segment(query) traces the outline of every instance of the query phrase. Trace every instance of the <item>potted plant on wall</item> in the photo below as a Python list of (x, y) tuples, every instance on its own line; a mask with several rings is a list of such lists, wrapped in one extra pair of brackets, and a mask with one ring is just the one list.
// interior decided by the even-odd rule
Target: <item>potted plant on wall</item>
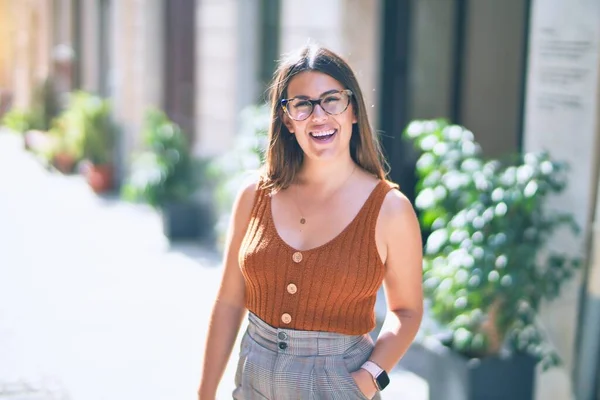
[(209, 231), (208, 227), (212, 226), (210, 204), (194, 196), (198, 188), (210, 191), (204, 172), (206, 161), (195, 159), (191, 156), (186, 136), (179, 126), (173, 122), (161, 110), (151, 109), (146, 113), (143, 131), (144, 151), (136, 155), (132, 164), (131, 172), (122, 190), (122, 196), (127, 200), (144, 202), (160, 210), (163, 221), (164, 235), (171, 239), (195, 238)]
[(64, 174), (71, 174), (75, 169), (76, 164), (81, 160), (83, 152), (81, 138), (70, 136), (69, 133), (64, 131), (59, 128), (52, 128), (47, 134), (51, 144), (49, 145), (46, 153), (44, 156), (58, 171)]
[(47, 131), (40, 128), (40, 118), (34, 114), (31, 110), (12, 108), (4, 115), (1, 122), (4, 127), (17, 134), (21, 137), (24, 149), (29, 151), (36, 156), (36, 158), (46, 166), (52, 163), (54, 154), (58, 144), (57, 135), (49, 135)]
[(548, 210), (547, 197), (561, 192), (566, 185), (565, 166), (551, 160), (547, 153), (528, 153), (503, 163), (497, 160), (484, 160), (472, 133), (463, 127), (436, 120), (412, 122), (404, 133), (421, 153), (417, 165), (418, 185), (415, 203), (423, 229), (429, 233), (424, 252), (424, 288), (432, 318), (444, 329), (434, 334), (424, 334), (403, 359), (401, 364), (428, 379), (432, 399), (495, 399), (528, 400), (532, 398), (535, 366), (540, 362), (544, 369), (556, 365), (561, 361), (546, 339), (537, 320), (538, 312), (543, 301), (550, 301), (558, 296), (561, 288), (574, 274), (580, 263), (578, 256), (550, 250), (546, 244), (559, 229), (568, 228), (565, 232), (577, 231), (572, 215)]
[(85, 141), (85, 114), (81, 106), (69, 107), (53, 120), (47, 135), (51, 142), (47, 159), (54, 165), (56, 169), (63, 173), (70, 173), (74, 171), (76, 164), (83, 160), (85, 149), (84, 150)]
[(23, 135), (31, 128), (32, 124), (32, 120), (31, 113), (27, 111), (20, 109), (15, 108), (11, 108), (4, 115), (2, 119), (2, 125), (7, 128), (13, 132), (18, 134)]
[(90, 187), (98, 194), (112, 189), (114, 181), (114, 160), (115, 128), (111, 120), (111, 111), (109, 101), (85, 92), (77, 92), (72, 94), (71, 103), (72, 110), (75, 114), (76, 123), (83, 134), (83, 155), (86, 162), (83, 172)]
[(46, 132), (50, 130), (53, 124), (54, 119), (62, 112), (58, 94), (55, 87), (53, 76), (48, 76), (48, 77), (33, 87), (31, 110), (32, 125), (31, 129), (35, 129), (44, 132)]
[(29, 118), (29, 125), (26, 132), (23, 133), (24, 143), (26, 149), (31, 151), (39, 157), (46, 163), (51, 163), (52, 150), (55, 140), (47, 135), (47, 134), (52, 127), (55, 119), (60, 114), (61, 110), (58, 94), (55, 89), (53, 78), (49, 76), (39, 84), (35, 85), (31, 97), (32, 101), (30, 109), (27, 111)]

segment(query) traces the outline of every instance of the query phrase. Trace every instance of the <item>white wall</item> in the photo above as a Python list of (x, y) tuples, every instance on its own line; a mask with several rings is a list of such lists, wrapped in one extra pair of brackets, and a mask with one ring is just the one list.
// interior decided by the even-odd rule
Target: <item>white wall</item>
[(254, 0), (243, 2), (235, 0), (205, 0), (197, 2), (197, 50), (196, 118), (196, 139), (194, 147), (194, 154), (202, 156), (220, 154), (232, 145), (237, 132), (239, 115), (242, 108), (253, 101), (256, 88), (256, 46), (258, 1)]
[[(121, 131), (119, 146), (119, 153), (122, 164), (117, 167), (120, 179), (126, 174), (132, 151), (141, 147), (141, 130), (146, 110), (151, 107), (162, 107), (163, 97), (162, 83), (163, 73), (164, 20), (163, 15), (164, 0), (148, 0), (144, 2), (133, 0), (112, 0), (110, 41), (111, 45), (110, 97), (113, 105), (113, 113)], [(110, 71), (99, 71), (101, 75)]]
[[(584, 234), (574, 241), (559, 237), (551, 246), (556, 250), (584, 251), (589, 232), (596, 186), (598, 103), (598, 74), (600, 47), (600, 3), (596, 0), (579, 0), (566, 2), (562, 0), (533, 1), (531, 24), (524, 146), (527, 151), (547, 149), (557, 159), (570, 163), (569, 185), (565, 193), (552, 201), (552, 207), (573, 213)], [(569, 377), (574, 364), (575, 339), (578, 310), (578, 296), (581, 285), (580, 279), (576, 279), (565, 291), (560, 299), (544, 308), (543, 321), (553, 342), (566, 362), (566, 369), (542, 375), (538, 381), (537, 399), (569, 399), (571, 391)]]

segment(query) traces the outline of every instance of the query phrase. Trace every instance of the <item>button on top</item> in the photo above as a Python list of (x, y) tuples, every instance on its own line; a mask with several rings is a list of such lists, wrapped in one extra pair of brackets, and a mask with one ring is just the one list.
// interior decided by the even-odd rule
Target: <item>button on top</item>
[(288, 337), (288, 335), (284, 332), (279, 332), (278, 335), (278, 339), (282, 340), (286, 340)]
[(300, 263), (302, 261), (303, 257), (302, 253), (300, 252), (295, 252), (292, 256), (293, 261), (297, 263)]
[(290, 315), (288, 313), (284, 313), (283, 315), (282, 313), (281, 319), (283, 323), (288, 324), (290, 323), (292, 319)]
[(288, 293), (293, 294), (295, 294), (297, 291), (297, 286), (295, 284), (291, 283), (287, 285), (287, 289)]

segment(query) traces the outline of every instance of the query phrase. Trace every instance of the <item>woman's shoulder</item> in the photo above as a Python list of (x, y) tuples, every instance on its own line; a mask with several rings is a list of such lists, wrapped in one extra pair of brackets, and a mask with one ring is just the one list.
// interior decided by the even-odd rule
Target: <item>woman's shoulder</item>
[(252, 207), (257, 197), (260, 192), (264, 191), (263, 186), (263, 180), (259, 177), (253, 176), (249, 177), (242, 182), (238, 191), (237, 198), (237, 203), (239, 207), (250, 210)]
[(270, 182), (263, 174), (251, 174), (244, 179), (240, 186), (237, 196), (237, 200), (238, 206), (251, 210), (256, 202), (263, 200), (268, 197), (272, 196), (275, 192), (273, 188), (273, 182)]
[(391, 244), (412, 240), (413, 237), (420, 237), (420, 225), (413, 205), (406, 195), (400, 191), (398, 186), (392, 182), (385, 181), (392, 189), (388, 191), (384, 198), (380, 211), (378, 220), (382, 225), (381, 230), (385, 242)]
[(416, 215), (412, 203), (400, 189), (399, 185), (391, 180), (384, 179), (379, 182), (388, 190), (383, 201), (380, 214), (387, 221), (393, 224), (401, 222), (407, 218), (412, 218)]

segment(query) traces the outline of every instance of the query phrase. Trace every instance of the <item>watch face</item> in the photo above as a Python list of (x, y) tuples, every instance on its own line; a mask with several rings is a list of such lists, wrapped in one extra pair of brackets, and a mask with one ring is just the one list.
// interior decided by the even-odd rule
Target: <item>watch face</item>
[(388, 375), (384, 370), (376, 379), (376, 380), (381, 391), (382, 390), (390, 383), (390, 380)]

